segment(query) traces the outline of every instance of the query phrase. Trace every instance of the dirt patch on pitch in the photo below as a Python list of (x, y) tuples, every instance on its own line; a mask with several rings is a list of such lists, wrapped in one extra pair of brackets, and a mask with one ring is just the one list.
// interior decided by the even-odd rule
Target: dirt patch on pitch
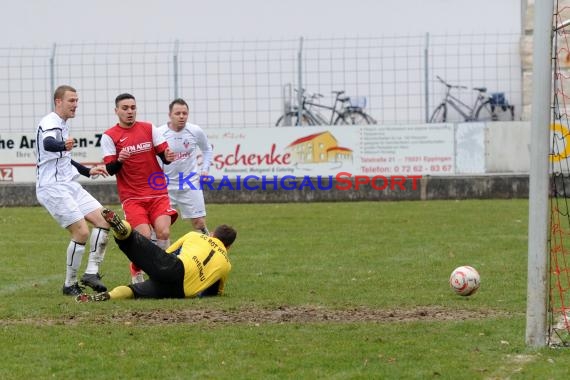
[(412, 309), (401, 309), (389, 310), (362, 308), (335, 310), (325, 308), (305, 306), (301, 307), (282, 306), (275, 309), (256, 309), (256, 308), (225, 311), (196, 309), (172, 310), (135, 311), (108, 316), (116, 323), (146, 323), (150, 324), (167, 323), (257, 324), (276, 323), (325, 323), (330, 322), (339, 323), (376, 322), (382, 323), (387, 322), (402, 322), (460, 320), (468, 320), (499, 317), (504, 317), (510, 314), (505, 312), (489, 310), (452, 310), (440, 307), (424, 307)]
[(127, 310), (117, 311), (107, 314), (103, 314), (90, 308), (78, 314), (64, 315), (57, 319), (39, 318), (27, 318), (15, 320), (4, 319), (0, 321), (0, 326), (23, 324), (40, 325), (75, 325), (84, 323), (117, 324), (133, 325), (140, 324), (154, 325), (179, 323), (188, 324), (248, 324), (253, 325), (295, 323), (373, 323), (439, 321), (453, 320), (453, 321), (482, 319), (487, 318), (504, 318), (514, 314), (490, 309), (474, 310), (448, 309), (440, 306), (420, 307), (409, 309), (375, 309), (367, 308), (333, 309), (315, 306), (280, 306), (274, 309), (249, 308), (228, 310), (208, 309), (203, 308), (191, 309), (146, 310), (142, 311)]

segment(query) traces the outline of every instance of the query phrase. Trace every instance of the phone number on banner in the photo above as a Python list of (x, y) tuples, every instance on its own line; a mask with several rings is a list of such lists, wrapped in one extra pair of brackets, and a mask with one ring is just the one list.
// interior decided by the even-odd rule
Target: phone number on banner
[(420, 174), (435, 173), (448, 174), (453, 172), (453, 165), (449, 164), (433, 164), (427, 165), (418, 164), (414, 165), (401, 165), (379, 166), (368, 167), (366, 166), (362, 166), (362, 171), (364, 174), (399, 173), (416, 173)]

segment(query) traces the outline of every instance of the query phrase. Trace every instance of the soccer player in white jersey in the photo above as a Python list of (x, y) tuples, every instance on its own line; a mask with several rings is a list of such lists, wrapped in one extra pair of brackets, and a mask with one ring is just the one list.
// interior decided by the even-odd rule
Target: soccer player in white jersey
[(159, 127), (159, 131), (164, 137), (170, 148), (175, 154), (175, 158), (172, 163), (163, 165), (163, 170), (169, 179), (168, 190), (172, 207), (177, 207), (183, 219), (190, 219), (193, 228), (205, 234), (209, 233), (206, 224), (206, 213), (204, 197), (200, 185), (200, 177), (207, 176), (212, 160), (213, 150), (203, 129), (197, 125), (188, 123), (189, 109), (188, 104), (183, 99), (177, 98), (169, 104), (169, 122)]
[(36, 195), (39, 202), (59, 224), (70, 232), (71, 238), (67, 248), (66, 271), (63, 294), (74, 296), (81, 294), (82, 290), (78, 283), (77, 275), (89, 236), (88, 220), (94, 227), (91, 232), (89, 257), (87, 267), (80, 283), (97, 291), (106, 291), (106, 287), (101, 281), (99, 269), (104, 257), (108, 238), (109, 225), (101, 215), (102, 205), (75, 180), (80, 174), (87, 177), (99, 175), (107, 176), (107, 172), (105, 166), (86, 167), (74, 161), (71, 157), (74, 141), (69, 132), (68, 119), (74, 118), (78, 104), (78, 93), (72, 86), (62, 85), (57, 88), (54, 93), (55, 110), (41, 119), (36, 130), (36, 148), (37, 168)]

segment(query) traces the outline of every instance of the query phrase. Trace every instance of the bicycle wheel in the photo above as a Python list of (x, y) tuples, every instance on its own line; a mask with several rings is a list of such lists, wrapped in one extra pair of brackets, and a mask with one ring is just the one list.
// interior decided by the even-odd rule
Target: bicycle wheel
[(278, 119), (275, 125), (278, 126), (287, 126), (310, 125), (315, 125), (314, 121), (311, 117), (304, 113), (301, 117), (301, 123), (298, 123), (298, 113), (293, 111), (285, 113)]
[(347, 110), (339, 115), (334, 122), (334, 125), (357, 125), (376, 124), (376, 122), (373, 118), (362, 111), (358, 110)]
[(433, 112), (429, 120), (430, 123), (442, 123), (447, 121), (447, 106), (445, 103), (441, 103), (441, 104), (437, 106), (435, 110)]
[(480, 105), (475, 114), (475, 121), (480, 121), (484, 122), (489, 121), (514, 121), (514, 106), (510, 105), (492, 105), (488, 99), (487, 101)]

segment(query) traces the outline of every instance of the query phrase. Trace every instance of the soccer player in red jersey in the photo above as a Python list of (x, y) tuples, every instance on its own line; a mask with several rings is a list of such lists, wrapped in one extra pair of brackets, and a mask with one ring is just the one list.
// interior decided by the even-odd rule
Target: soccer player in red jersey
[[(167, 143), (153, 124), (136, 120), (136, 101), (133, 95), (124, 93), (117, 96), (115, 100), (115, 112), (119, 120), (116, 125), (105, 131), (101, 139), (101, 144), (104, 156), (103, 160), (110, 175), (115, 175), (119, 197), (127, 221), (142, 235), (150, 239), (152, 228), (156, 234), (157, 244), (160, 248), (165, 249), (170, 245), (170, 226), (176, 219), (178, 214), (171, 206), (166, 185), (161, 181), (165, 181), (164, 174), (156, 158), (157, 155), (163, 162), (168, 164), (174, 160), (174, 154), (169, 148)], [(136, 283), (144, 281), (142, 270), (131, 263), (131, 270), (132, 282)]]

